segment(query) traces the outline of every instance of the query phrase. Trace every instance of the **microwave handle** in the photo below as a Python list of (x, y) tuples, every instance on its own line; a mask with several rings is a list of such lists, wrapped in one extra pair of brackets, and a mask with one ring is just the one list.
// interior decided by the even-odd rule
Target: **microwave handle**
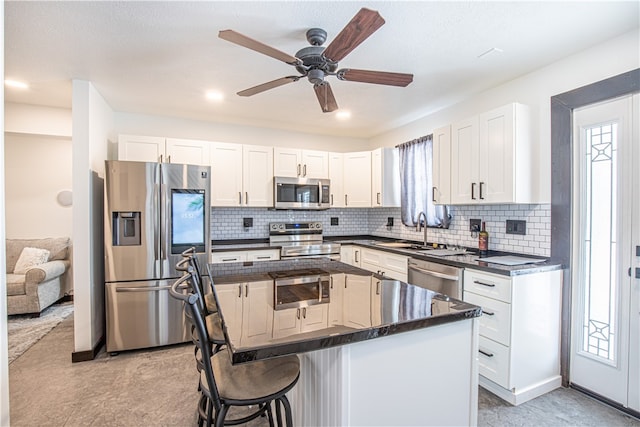
[(318, 181), (319, 197), (318, 202), (318, 204), (319, 208), (322, 204), (323, 196), (322, 182), (320, 181)]

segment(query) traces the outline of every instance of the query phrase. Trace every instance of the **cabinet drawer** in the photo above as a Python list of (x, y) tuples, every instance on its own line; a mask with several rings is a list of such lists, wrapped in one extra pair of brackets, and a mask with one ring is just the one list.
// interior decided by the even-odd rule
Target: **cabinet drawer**
[(506, 346), (510, 346), (511, 316), (511, 305), (504, 302), (489, 298), (466, 291), (464, 293), (464, 301), (482, 307), (483, 314), (479, 320), (480, 324), (480, 335), (498, 342)]
[(509, 390), (509, 356), (510, 348), (482, 336), (479, 336), (479, 342), (478, 359), (479, 373), (488, 379)]
[(385, 253), (382, 258), (383, 264), (387, 269), (395, 271), (401, 273), (407, 273), (408, 257), (400, 255)]
[(222, 263), (237, 262), (241, 262), (246, 260), (246, 251), (228, 251), (226, 252), (215, 252), (211, 254), (211, 263)]
[(464, 274), (464, 291), (469, 291), (484, 296), (502, 301), (507, 303), (511, 302), (511, 278), (488, 273), (481, 272), (469, 269), (465, 269)]
[(279, 260), (280, 258), (280, 254), (279, 250), (275, 250), (269, 249), (271, 250), (261, 250), (247, 251), (246, 256), (247, 261), (258, 261)]

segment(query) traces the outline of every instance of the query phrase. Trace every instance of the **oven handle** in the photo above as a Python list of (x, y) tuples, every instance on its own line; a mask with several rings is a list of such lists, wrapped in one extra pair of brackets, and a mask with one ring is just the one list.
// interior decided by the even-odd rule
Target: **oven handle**
[(424, 274), (443, 279), (447, 280), (451, 280), (455, 281), (459, 280), (459, 276), (455, 276), (441, 273), (423, 269), (415, 266), (413, 265), (409, 265), (409, 270), (413, 270), (418, 271)]

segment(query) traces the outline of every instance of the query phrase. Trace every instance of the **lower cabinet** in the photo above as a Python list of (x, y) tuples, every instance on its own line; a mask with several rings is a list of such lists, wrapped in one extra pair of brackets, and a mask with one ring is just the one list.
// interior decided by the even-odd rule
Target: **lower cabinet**
[(264, 250), (240, 250), (234, 251), (212, 252), (210, 259), (210, 263), (227, 263), (231, 262), (260, 261), (276, 260), (280, 259), (280, 251), (277, 249), (266, 249)]
[(319, 304), (306, 307), (289, 309), (274, 311), (273, 324), (273, 338), (283, 338), (294, 334), (308, 332), (326, 328), (328, 317), (328, 304)]
[(408, 258), (409, 257), (388, 252), (366, 248), (362, 248), (362, 253), (360, 267), (366, 270), (380, 274), (389, 278), (407, 282), (408, 276)]
[(560, 365), (560, 335), (562, 271), (558, 270), (509, 277), (471, 269), (464, 269), (464, 301), (482, 307), (483, 314), (480, 319), (478, 360), (480, 379), (480, 385), (514, 405), (520, 404), (561, 386)]

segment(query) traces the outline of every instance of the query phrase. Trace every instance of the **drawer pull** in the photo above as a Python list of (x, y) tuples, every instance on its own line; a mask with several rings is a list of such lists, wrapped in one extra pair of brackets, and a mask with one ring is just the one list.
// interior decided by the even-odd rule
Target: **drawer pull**
[(237, 261), (237, 258), (223, 258), (222, 261), (224, 262), (228, 262)]
[(260, 259), (269, 259), (272, 257), (268, 256), (258, 256), (255, 258)]
[(480, 349), (479, 348), (478, 352), (488, 357), (493, 357), (494, 355), (493, 353), (489, 353), (484, 351)]
[(490, 315), (488, 316), (493, 316), (496, 314), (493, 312), (491, 312), (483, 310), (483, 314)]
[(490, 287), (495, 287), (496, 285), (494, 284), (481, 282), (481, 281), (474, 280), (474, 283), (480, 285)]

